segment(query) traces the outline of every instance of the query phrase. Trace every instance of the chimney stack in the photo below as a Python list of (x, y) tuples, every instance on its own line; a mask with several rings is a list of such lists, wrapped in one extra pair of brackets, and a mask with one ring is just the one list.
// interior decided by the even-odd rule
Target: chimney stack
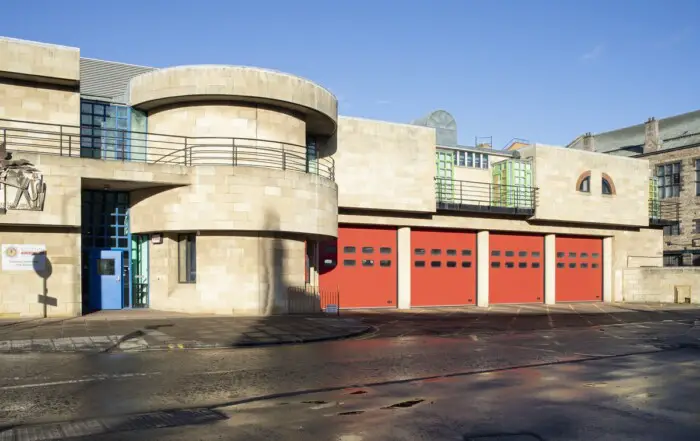
[(583, 135), (583, 148), (581, 148), (585, 151), (595, 152), (596, 151), (595, 144), (595, 139), (592, 134), (589, 132)]
[(659, 126), (658, 121), (653, 116), (646, 121), (645, 126), (645, 139), (643, 149), (644, 154), (657, 151), (660, 149), (661, 143), (659, 132)]

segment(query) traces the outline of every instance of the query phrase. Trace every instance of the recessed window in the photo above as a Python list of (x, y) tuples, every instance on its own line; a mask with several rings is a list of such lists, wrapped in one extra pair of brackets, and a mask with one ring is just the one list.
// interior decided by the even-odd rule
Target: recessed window
[(518, 254), (519, 257), (527, 257), (527, 251), (519, 251)]
[(519, 262), (518, 264), (518, 268), (527, 268), (527, 262)]
[(657, 180), (659, 197), (663, 199), (674, 197), (678, 197), (680, 193), (681, 171), (681, 163), (679, 161), (673, 163), (658, 165), (656, 169)]
[(680, 231), (680, 222), (674, 222), (673, 224), (669, 225), (663, 227), (663, 235), (666, 236), (677, 236), (681, 234)]
[(580, 254), (580, 258), (588, 258), (588, 253), (583, 252), (581, 253)]
[(565, 253), (563, 252), (557, 252), (557, 257), (559, 258), (563, 258), (565, 257)]
[(596, 263), (594, 263), (590, 266), (593, 268), (594, 268), (594, 269), (599, 267), (600, 266)]
[(570, 263), (569, 264), (569, 268), (576, 268), (576, 263), (574, 262)]
[(514, 251), (509, 251), (511, 250), (507, 251), (506, 250), (505, 255), (507, 257), (514, 257), (515, 254)]
[(594, 259), (600, 258), (598, 257), (600, 256), (599, 253), (592, 253), (591, 257)]
[(422, 268), (425, 267), (425, 261), (415, 261), (414, 264), (415, 268), (416, 267)]
[(611, 177), (609, 176), (605, 173), (602, 174), (601, 183), (601, 190), (602, 194), (607, 195), (612, 195), (616, 194), (615, 187)]
[(493, 250), (495, 251), (491, 251), (491, 256), (497, 257), (501, 255), (499, 250)]
[(421, 248), (415, 248), (414, 251), (415, 255), (425, 255), (426, 251), (425, 249)]
[(558, 267), (556, 268), (564, 268), (565, 266), (566, 265), (562, 262), (558, 262), (556, 266)]
[(380, 254), (391, 254), (391, 248), (389, 247), (380, 247), (380, 251), (379, 249)]
[(343, 265), (346, 266), (356, 266), (356, 261), (353, 259), (345, 259), (347, 260), (343, 260)]
[(462, 261), (461, 266), (464, 268), (470, 268), (472, 265), (472, 263), (468, 261)]
[(365, 254), (370, 254), (374, 252), (374, 248), (372, 247), (362, 247), (362, 253)]
[(447, 249), (446, 252), (447, 255), (450, 256), (456, 256), (457, 254), (457, 250), (455, 249)]
[(531, 257), (534, 258), (539, 258), (540, 256), (540, 252), (534, 251), (532, 252), (531, 253)]
[(373, 267), (374, 265), (374, 260), (366, 259), (364, 260), (362, 260), (362, 266), (365, 267)]
[(448, 261), (447, 260), (446, 265), (449, 268), (453, 268), (457, 267), (457, 262), (455, 261)]
[(580, 268), (588, 268), (588, 264), (586, 263), (580, 263)]
[(531, 264), (531, 268), (540, 268), (540, 263), (538, 262), (532, 262)]
[(491, 267), (494, 268), (500, 268), (500, 262), (491, 262)]
[(178, 263), (179, 283), (196, 283), (196, 234), (191, 233), (189, 234), (182, 234), (178, 236)]
[(436, 268), (441, 267), (441, 262), (439, 261), (431, 261), (430, 264), (431, 267)]
[(514, 262), (506, 262), (505, 265), (506, 268), (514, 268), (515, 266)]
[(431, 249), (431, 255), (436, 256), (441, 255), (442, 251), (441, 249)]
[(352, 254), (356, 252), (356, 247), (352, 246), (345, 246), (343, 249), (344, 253), (351, 254)]
[(472, 250), (468, 249), (465, 249), (461, 250), (461, 255), (464, 256), (471, 256), (472, 254)]
[(586, 193), (590, 193), (591, 177), (591, 171), (586, 171), (579, 176), (577, 183), (577, 188), (576, 186), (577, 191)]
[(391, 267), (391, 260), (380, 260), (380, 267)]
[(568, 256), (570, 257), (568, 258), (576, 258), (576, 253), (574, 252), (569, 252)]

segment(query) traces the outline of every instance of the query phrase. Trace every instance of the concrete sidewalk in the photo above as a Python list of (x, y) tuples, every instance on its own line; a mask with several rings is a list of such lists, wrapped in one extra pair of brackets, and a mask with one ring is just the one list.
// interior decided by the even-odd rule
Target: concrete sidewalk
[(345, 338), (362, 334), (370, 328), (359, 319), (332, 316), (301, 317), (297, 316), (247, 317), (196, 316), (149, 311), (127, 311), (103, 312), (74, 318), (58, 319), (22, 319), (0, 320), (0, 353), (43, 352), (88, 352), (92, 353), (134, 351), (248, 347), (266, 345), (302, 343)]

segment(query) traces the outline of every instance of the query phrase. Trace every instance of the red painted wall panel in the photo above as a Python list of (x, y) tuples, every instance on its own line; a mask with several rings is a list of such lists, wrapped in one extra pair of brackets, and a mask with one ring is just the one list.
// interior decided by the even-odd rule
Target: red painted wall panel
[(489, 264), (489, 302), (494, 304), (503, 303), (542, 303), (544, 299), (544, 240), (543, 236), (507, 234), (489, 234), (490, 251)]
[(598, 238), (572, 237), (556, 237), (556, 302), (602, 301), (603, 280), (602, 263), (602, 239)]
[(320, 269), (319, 282), (321, 289), (340, 290), (340, 308), (361, 308), (388, 307), (395, 308), (397, 304), (397, 231), (393, 229), (339, 227), (338, 240), (325, 242), (320, 245)]
[(466, 232), (426, 231), (415, 230), (411, 232), (411, 305), (416, 307), (425, 306), (449, 306), (474, 304), (476, 299), (476, 234)]

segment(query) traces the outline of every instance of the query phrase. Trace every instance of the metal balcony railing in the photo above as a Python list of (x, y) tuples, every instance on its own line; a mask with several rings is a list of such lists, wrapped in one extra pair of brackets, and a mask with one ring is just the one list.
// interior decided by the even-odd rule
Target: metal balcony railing
[(649, 224), (655, 226), (667, 226), (675, 224), (680, 221), (680, 203), (676, 201), (665, 200), (661, 199), (651, 199), (649, 202)]
[(445, 178), (435, 178), (436, 201), (437, 209), (441, 210), (482, 212), (526, 216), (531, 216), (535, 213), (537, 189), (533, 187), (512, 185), (507, 185), (456, 180)]
[(49, 124), (4, 119), (0, 119), (0, 143), (4, 143), (7, 151), (19, 153), (29, 153), (110, 160), (143, 162), (155, 164), (170, 164), (187, 166), (210, 165), (259, 167), (308, 173), (334, 180), (334, 161), (331, 157), (317, 158), (317, 152), (308, 151), (307, 146), (261, 139), (222, 137), (189, 137), (115, 129)]

